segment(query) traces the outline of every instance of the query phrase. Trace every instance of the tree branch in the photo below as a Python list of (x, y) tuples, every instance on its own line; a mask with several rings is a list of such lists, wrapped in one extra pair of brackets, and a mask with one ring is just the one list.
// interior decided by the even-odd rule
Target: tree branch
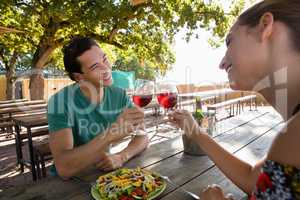
[(56, 47), (57, 48), (63, 45), (63, 42), (67, 39), (63, 38), (61, 38), (54, 41), (55, 48)]
[[(128, 22), (128, 21), (136, 18), (141, 15), (142, 11), (142, 8), (150, 5), (150, 3), (146, 4), (148, 3), (145, 3), (141, 4), (137, 5), (139, 6), (135, 6), (132, 13), (125, 17), (120, 19), (119, 22)], [(112, 42), (113, 42), (113, 40), (119, 29), (119, 24), (115, 24), (109, 35), (109, 40), (107, 41)], [(133, 14), (138, 10), (139, 10), (137, 14)]]
[(115, 41), (110, 41), (109, 38), (93, 33), (90, 33), (86, 35), (90, 37), (91, 37), (99, 41), (100, 42), (108, 44), (110, 44), (124, 50), (128, 49), (127, 48), (121, 44)]
[(141, 3), (134, 6), (133, 4), (132, 7), (136, 10), (140, 8), (147, 7), (153, 5), (153, 3), (149, 1), (147, 2)]
[(110, 32), (108, 41), (111, 42), (112, 42), (119, 29), (117, 26), (114, 26), (113, 30)]
[[(143, 10), (142, 8), (148, 7), (152, 7), (150, 6), (154, 4), (151, 3), (142, 3), (144, 4), (139, 4), (139, 5), (134, 7), (132, 12), (130, 13), (129, 14), (129, 15), (121, 19), (121, 21), (128, 21), (139, 17), (141, 14)], [(137, 14), (133, 14), (136, 12), (137, 10)]]
[(12, 58), (10, 60), (9, 67), (11, 67), (16, 63), (18, 55), (17, 51), (15, 50), (13, 53)]
[(72, 24), (68, 21), (61, 21), (63, 22), (59, 22), (59, 26), (60, 28), (64, 28)]
[(49, 45), (45, 46), (39, 47), (39, 49), (35, 52), (32, 63), (33, 63), (33, 68), (42, 69), (47, 61), (49, 57), (55, 49), (57, 47), (54, 45)]

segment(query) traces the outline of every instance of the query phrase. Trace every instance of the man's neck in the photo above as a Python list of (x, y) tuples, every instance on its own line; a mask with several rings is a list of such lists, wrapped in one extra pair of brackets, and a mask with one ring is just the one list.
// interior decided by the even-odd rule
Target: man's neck
[(91, 103), (95, 104), (99, 104), (103, 101), (104, 93), (104, 87), (97, 87), (91, 84), (81, 84), (79, 83), (80, 90), (81, 90), (84, 96), (88, 98), (91, 102)]

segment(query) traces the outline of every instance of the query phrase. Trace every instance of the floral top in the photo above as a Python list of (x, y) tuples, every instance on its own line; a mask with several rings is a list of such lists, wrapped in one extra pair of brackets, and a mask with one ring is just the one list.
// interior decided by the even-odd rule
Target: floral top
[(251, 200), (256, 200), (260, 199), (265, 200), (272, 200), (276, 199), (285, 200), (289, 200), (300, 199), (300, 169), (292, 166), (287, 165), (283, 165), (274, 161), (267, 160), (262, 169), (262, 171), (257, 181), (255, 189), (250, 199)]

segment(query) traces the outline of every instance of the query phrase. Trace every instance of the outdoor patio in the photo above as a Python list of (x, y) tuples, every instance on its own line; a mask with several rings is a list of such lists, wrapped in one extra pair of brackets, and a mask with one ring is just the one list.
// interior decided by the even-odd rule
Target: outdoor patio
[[(52, 1), (31, 0), (27, 1), (4, 1), (0, 6), (0, 191), (0, 200), (75, 200), (156, 200), (202, 200), (206, 194), (212, 198), (215, 183), (224, 191), (216, 195), (224, 196), (230, 193), (237, 199), (244, 200), (259, 196), (258, 192), (266, 190), (264, 182), (260, 188), (261, 174), (265, 179), (266, 172), (257, 173), (262, 165), (250, 166), (266, 156), (272, 143), (287, 123), (282, 119), (296, 114), (300, 105), (298, 96), (294, 93), (299, 85), (294, 72), (278, 70), (277, 63), (295, 71), (296, 54), (285, 59), (292, 51), (286, 27), (276, 21), (287, 12), (268, 13), (261, 16), (269, 19), (254, 23), (254, 11), (238, 16), (257, 1), (252, 0), (220, 1), (161, 1), (139, 0), (97, 1)], [(254, 7), (263, 10), (280, 2), (289, 7), (286, 1), (265, 2), (269, 5)], [(289, 15), (285, 23), (296, 21), (289, 19), (299, 14)], [(268, 179), (267, 189), (273, 190), (270, 179)], [(251, 31), (245, 31), (251, 23)], [(288, 145), (287, 154), (292, 154)], [(284, 190), (281, 195), (290, 194)]]
[[(157, 131), (154, 127), (148, 130), (151, 141), (150, 147), (143, 154), (126, 164), (127, 167), (133, 167), (140, 166), (144, 168), (154, 170), (160, 173), (169, 175), (175, 183), (191, 191), (196, 192), (209, 183), (215, 183), (224, 186), (225, 190), (232, 193), (241, 198), (246, 195), (240, 191), (229, 181), (222, 174), (212, 163), (207, 156), (188, 156), (183, 153), (181, 136), (182, 132), (169, 125), (162, 124)], [(250, 112), (249, 107), (244, 108), (244, 112), (239, 115), (222, 120), (216, 124), (216, 129), (213, 136), (222, 146), (242, 159), (247, 161), (253, 163), (264, 156), (272, 140), (278, 132), (281, 122), (280, 116), (270, 107), (264, 106)], [(72, 180), (64, 183), (64, 189), (57, 189), (54, 196), (42, 190), (52, 190), (49, 184), (58, 184), (62, 181), (49, 175), (48, 166), (47, 169), (47, 178), (40, 180), (36, 183), (33, 183), (30, 171), (26, 167), (24, 173), (21, 173), (16, 166), (16, 156), (14, 140), (9, 140), (3, 141), (5, 136), (1, 136), (1, 143), (0, 152), (2, 156), (0, 170), (0, 185), (4, 199), (11, 197), (15, 199), (27, 199), (37, 197), (42, 198), (43, 195), (47, 194), (47, 200), (49, 197), (56, 198), (60, 194), (65, 196), (66, 187), (70, 182), (72, 190), (78, 190), (72, 187), (84, 185), (84, 181), (91, 181), (101, 174), (101, 171), (87, 171), (87, 175), (82, 175), (83, 183), (72, 183)], [(163, 195), (161, 199), (174, 199), (174, 194), (178, 200), (183, 197), (179, 189), (170, 187)], [(86, 192), (89, 187), (84, 186), (76, 196), (67, 196), (74, 198), (78, 196), (78, 199), (86, 199), (90, 195)], [(115, 146), (112, 151), (117, 151), (123, 148), (127, 141), (123, 141), (125, 142)], [(25, 142), (23, 148), (25, 159), (29, 157), (28, 153), (27, 142)], [(192, 169), (193, 173), (175, 171), (181, 169)], [(179, 172), (183, 177), (181, 179), (176, 176)], [(171, 166), (168, 170), (164, 165)], [(46, 163), (51, 166), (52, 161)], [(24, 192), (18, 194), (19, 190)], [(25, 187), (32, 189), (25, 190)]]

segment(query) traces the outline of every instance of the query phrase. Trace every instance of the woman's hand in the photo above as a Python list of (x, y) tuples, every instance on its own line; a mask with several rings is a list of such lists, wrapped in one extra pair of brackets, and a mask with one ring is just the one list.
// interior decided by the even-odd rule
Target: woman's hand
[(185, 110), (175, 110), (174, 112), (169, 115), (169, 119), (171, 123), (172, 123), (183, 130), (188, 137), (193, 137), (199, 133), (200, 133), (200, 128), (198, 124), (190, 112)]
[(225, 196), (222, 190), (219, 186), (215, 185), (211, 185), (213, 186), (208, 186), (205, 190), (201, 192), (200, 197), (201, 200), (233, 200), (233, 198), (231, 194), (229, 194)]

